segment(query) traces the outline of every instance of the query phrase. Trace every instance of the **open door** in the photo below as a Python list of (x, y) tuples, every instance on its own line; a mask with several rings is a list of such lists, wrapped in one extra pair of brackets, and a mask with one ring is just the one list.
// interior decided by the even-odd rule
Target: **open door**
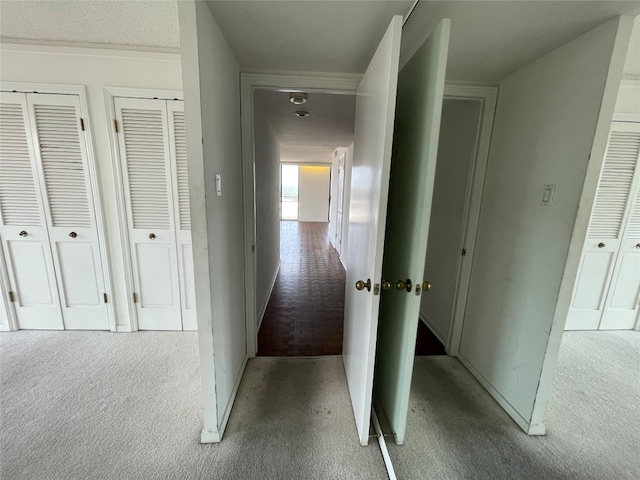
[(421, 294), (429, 288), (428, 282), (422, 285), (426, 255), (439, 137), (450, 29), (450, 20), (444, 18), (404, 67), (399, 74), (390, 184), (383, 265), (383, 277), (387, 282), (381, 300), (375, 372), (374, 397), (377, 413), (384, 414), (399, 446), (404, 442), (420, 306)]
[[(355, 127), (354, 155), (352, 173), (349, 224), (349, 236), (346, 275), (345, 310), (343, 352), (344, 365), (360, 441), (363, 446), (368, 444), (379, 305), (379, 283), (381, 276), (391, 157), (391, 153), (402, 21), (402, 16), (394, 16), (362, 79), (357, 91)], [(361, 281), (359, 290), (354, 286)]]

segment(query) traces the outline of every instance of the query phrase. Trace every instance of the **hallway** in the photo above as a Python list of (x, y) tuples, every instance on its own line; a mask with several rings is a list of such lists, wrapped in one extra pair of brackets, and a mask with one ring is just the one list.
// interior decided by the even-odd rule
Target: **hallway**
[(337, 252), (330, 244), (328, 236), (328, 223), (281, 221), (281, 266), (262, 323), (258, 336), (258, 356), (301, 356), (340, 355), (342, 351), (345, 271), (341, 263)]

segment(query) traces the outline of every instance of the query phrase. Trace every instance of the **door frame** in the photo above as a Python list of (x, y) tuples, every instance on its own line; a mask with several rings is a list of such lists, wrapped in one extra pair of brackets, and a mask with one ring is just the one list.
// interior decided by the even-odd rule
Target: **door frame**
[(474, 157), (472, 161), (472, 173), (468, 179), (465, 204), (463, 215), (463, 232), (462, 239), (459, 249), (466, 248), (466, 261), (462, 261), (461, 255), (458, 264), (457, 279), (454, 297), (452, 314), (448, 335), (445, 341), (445, 348), (449, 356), (457, 356), (459, 349), (464, 323), (467, 298), (475, 249), (475, 244), (480, 214), (481, 203), (484, 186), (498, 93), (498, 87), (446, 84), (445, 89), (444, 99), (481, 101), (481, 110)]
[(247, 355), (250, 359), (256, 356), (258, 331), (257, 318), (256, 280), (257, 270), (255, 255), (256, 231), (255, 179), (254, 174), (255, 160), (254, 103), (253, 94), (255, 90), (300, 91), (311, 93), (321, 93), (355, 95), (362, 75), (343, 74), (339, 75), (311, 75), (298, 72), (287, 74), (261, 73), (241, 73), (241, 112), (243, 191), (243, 197), (245, 266), (245, 310)]
[(114, 87), (104, 87), (105, 106), (108, 119), (108, 136), (111, 149), (112, 171), (114, 177), (116, 206), (119, 230), (119, 237), (124, 260), (125, 286), (127, 300), (126, 305), (129, 321), (129, 325), (118, 325), (114, 331), (121, 332), (135, 332), (139, 330), (137, 311), (133, 297), (134, 289), (133, 262), (131, 251), (131, 244), (129, 235), (127, 207), (125, 193), (125, 186), (118, 137), (115, 128), (116, 117), (115, 98), (132, 98), (166, 100), (178, 100), (183, 101), (183, 92), (178, 90), (161, 90)]
[[(86, 137), (88, 174), (91, 182), (92, 197), (90, 201), (94, 208), (101, 267), (107, 298), (111, 300), (106, 303), (107, 315), (110, 331), (116, 332), (116, 322), (114, 314), (114, 291), (111, 279), (110, 262), (106, 245), (106, 233), (103, 213), (101, 189), (98, 180), (98, 175), (94, 151), (95, 147), (92, 135), (91, 118), (88, 107), (86, 86), (80, 85), (56, 85), (22, 82), (1, 82), (0, 87), (1, 91), (21, 93), (34, 93), (60, 95), (78, 95), (80, 107), (79, 116), (84, 120), (84, 133)], [(19, 326), (14, 308), (10, 307), (6, 310), (9, 318), (9, 330), (18, 330)], [(3, 257), (0, 279), (5, 293), (10, 290), (7, 276), (4, 271), (4, 259)], [(10, 304), (9, 299), (4, 299), (5, 303)]]

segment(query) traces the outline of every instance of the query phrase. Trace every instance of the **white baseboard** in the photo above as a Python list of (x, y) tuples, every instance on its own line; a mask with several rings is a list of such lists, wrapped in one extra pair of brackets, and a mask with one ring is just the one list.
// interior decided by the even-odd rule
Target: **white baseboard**
[(544, 424), (531, 425), (493, 385), (489, 380), (485, 377), (459, 352), (457, 358), (506, 412), (524, 432), (530, 435), (546, 435), (546, 429)]
[(219, 443), (221, 440), (221, 436), (219, 432), (217, 431), (214, 432), (203, 429), (201, 433), (201, 440), (200, 440), (202, 444), (213, 443)]
[[(248, 356), (247, 358), (246, 355), (237, 377), (231, 394), (230, 399), (224, 412), (219, 423), (218, 431), (218, 435), (219, 439), (217, 441), (221, 441), (223, 435), (232, 410), (239, 387), (245, 371), (248, 360)], [(202, 442), (205, 443), (212, 443), (210, 442)]]
[(116, 332), (119, 333), (132, 333), (132, 330), (130, 326), (127, 326), (124, 325), (120, 326), (116, 326)]
[(259, 319), (257, 328), (256, 332), (258, 332), (261, 326), (263, 318), (267, 308), (269, 300), (272, 294), (280, 267), (280, 263), (279, 263), (271, 280), (269, 290), (268, 288), (266, 296), (263, 300), (263, 303), (259, 315)]
[(0, 331), (4, 331), (5, 332), (9, 331), (13, 331), (8, 324), (0, 324)]

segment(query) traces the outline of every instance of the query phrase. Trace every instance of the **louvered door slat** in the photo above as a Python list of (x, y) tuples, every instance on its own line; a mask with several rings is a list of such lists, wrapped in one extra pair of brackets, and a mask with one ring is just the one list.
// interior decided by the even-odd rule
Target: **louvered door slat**
[(43, 175), (53, 227), (92, 228), (92, 220), (85, 168), (78, 125), (78, 114), (74, 105), (51, 105), (39, 103), (38, 98), (34, 98), (33, 109)]
[(0, 106), (0, 208), (3, 224), (13, 226), (42, 226), (42, 218), (38, 203), (37, 185), (34, 174), (25, 123), (26, 113), (22, 104), (2, 102)]
[(628, 196), (632, 183), (640, 147), (640, 133), (634, 132), (618, 131), (614, 128), (611, 133), (604, 164), (599, 183), (594, 206), (588, 230), (588, 238), (597, 239), (618, 239), (621, 232), (622, 223), (626, 208)]
[(640, 241), (640, 186), (636, 191), (634, 201), (632, 208), (630, 212), (625, 238)]
[(173, 111), (175, 152), (177, 177), (177, 185), (179, 224), (181, 230), (191, 230), (188, 173), (186, 143), (186, 135), (184, 115), (184, 111)]
[(158, 228), (169, 229), (171, 225), (165, 146), (162, 113), (158, 110), (123, 108), (121, 113), (122, 117), (124, 141), (130, 198), (130, 204), (133, 228)]

